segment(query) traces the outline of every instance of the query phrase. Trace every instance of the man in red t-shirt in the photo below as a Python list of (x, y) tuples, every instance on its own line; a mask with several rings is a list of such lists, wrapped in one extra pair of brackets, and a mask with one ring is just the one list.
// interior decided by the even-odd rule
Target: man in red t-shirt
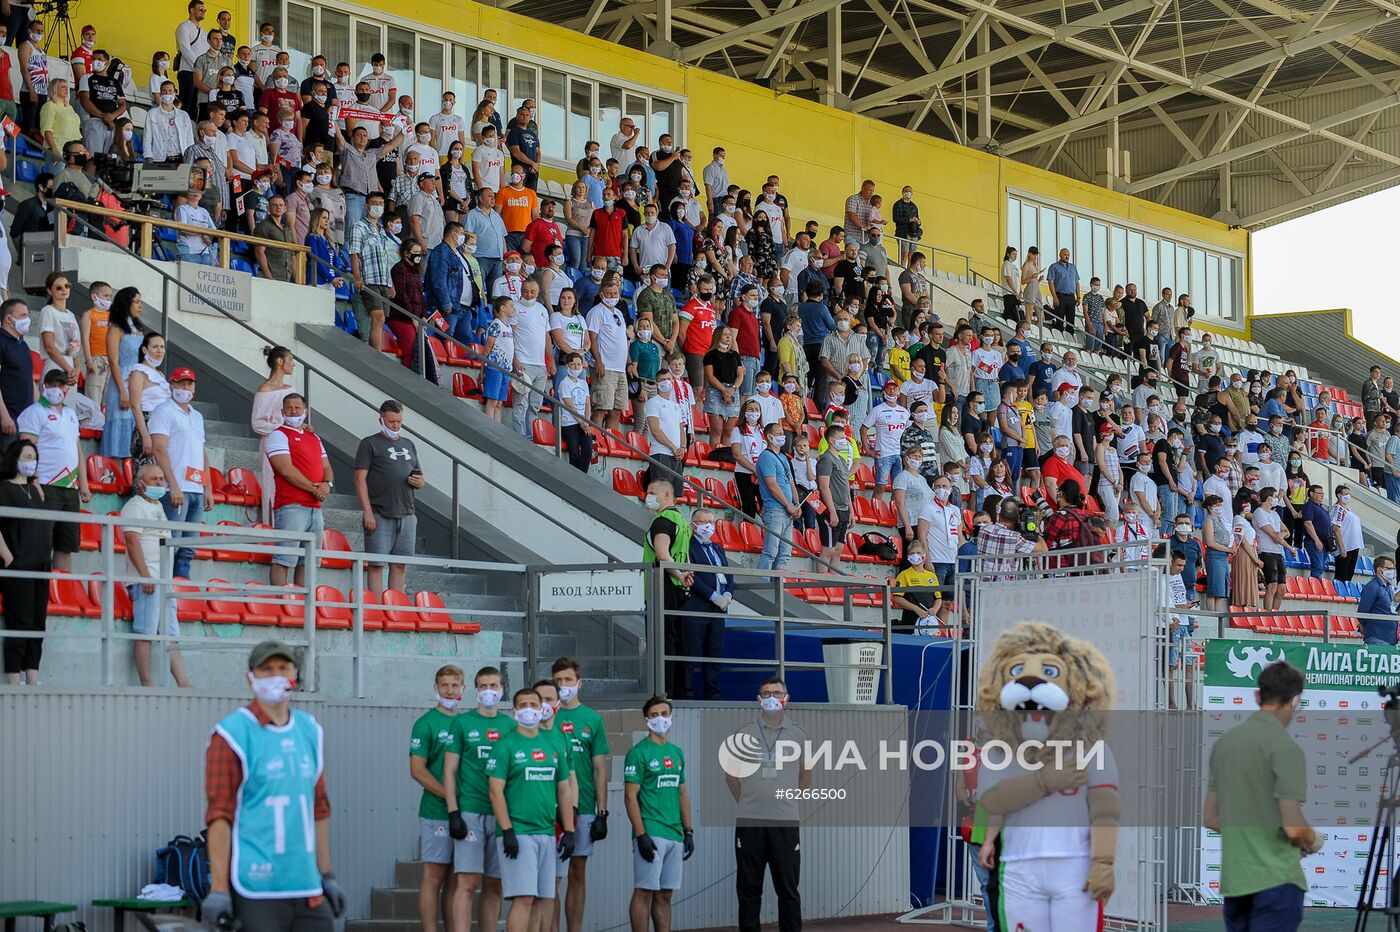
[(556, 202), (550, 198), (542, 198), (539, 205), (539, 216), (530, 222), (524, 232), (522, 248), (530, 254), (537, 268), (545, 268), (549, 265), (546, 253), (549, 246), (557, 244), (562, 247), (564, 243), (563, 235), (554, 220), (556, 209)]
[(1074, 450), (1071, 438), (1062, 435), (1054, 438), (1054, 449), (1052, 455), (1048, 457), (1042, 466), (1042, 477), (1046, 501), (1055, 501), (1060, 486), (1067, 480), (1074, 480), (1082, 489), (1085, 484), (1085, 478), (1074, 466)]
[(718, 321), (718, 316), (713, 304), (716, 286), (713, 277), (707, 274), (697, 279), (697, 296), (688, 300), (679, 313), (680, 323), (677, 340), (686, 357), (688, 376), (698, 398), (704, 398), (704, 368), (703, 357), (709, 350)]
[(625, 240), (625, 212), (617, 207), (612, 191), (606, 191), (604, 195), (604, 207), (594, 210), (590, 224), (589, 243), (589, 258), (600, 257), (606, 258), (610, 269), (622, 268), (623, 263)]
[[(274, 525), (277, 529), (311, 534), (319, 541), (323, 528), (322, 504), (333, 489), (332, 469), (324, 447), (318, 437), (305, 426), (307, 411), (304, 396), (291, 392), (283, 400), (283, 424), (267, 437), (267, 454), (274, 473)], [(274, 554), (270, 571), (270, 583), (275, 586), (285, 586), (289, 568), (295, 568), (295, 585), (304, 585), (304, 554), (294, 552)]]

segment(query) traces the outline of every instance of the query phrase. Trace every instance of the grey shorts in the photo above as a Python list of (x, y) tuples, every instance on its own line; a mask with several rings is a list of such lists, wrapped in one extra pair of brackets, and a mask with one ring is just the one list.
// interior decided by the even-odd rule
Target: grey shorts
[(591, 396), (592, 405), (595, 410), (622, 410), (626, 408), (628, 398), (626, 373), (621, 371), (606, 371), (600, 376), (595, 375), (592, 383)]
[(453, 841), (448, 830), (449, 823), (445, 820), (431, 820), (420, 817), (420, 857), (425, 863), (440, 864), (450, 864), (453, 859)]
[(462, 812), (468, 831), (467, 838), (453, 841), (453, 869), (455, 873), (472, 873), (495, 877), (501, 877), (498, 850), (494, 840), (496, 825), (494, 816), (476, 813)]
[[(416, 513), (399, 518), (386, 517), (375, 513), (376, 527), (374, 532), (365, 534), (365, 552), (400, 556), (413, 556), (416, 551)], [(371, 567), (384, 565), (371, 563)]]
[[(291, 504), (274, 509), (274, 525), (276, 529), (295, 532), (309, 532), (319, 539), (323, 530), (323, 513), (321, 507), (314, 508), (307, 506)], [(305, 559), (304, 552), (298, 553), (276, 553), (271, 560), (275, 563), (287, 567), (301, 566)]]
[(502, 838), (496, 837), (494, 844), (500, 859), (502, 888), (502, 895), (507, 898), (525, 896), (552, 900), (555, 896), (556, 867), (558, 860), (554, 835), (550, 833), (545, 835), (518, 835), (519, 853), (515, 859), (504, 856)]
[[(592, 855), (594, 846), (589, 835), (595, 816), (591, 814), (576, 814), (575, 819), (575, 846), (571, 857), (586, 857)], [(557, 877), (567, 876), (569, 860), (558, 860)]]
[(652, 836), (656, 849), (656, 854), (651, 862), (644, 861), (637, 849), (635, 839), (633, 843), (634, 888), (654, 891), (659, 889), (675, 890), (680, 888), (683, 872), (683, 842)]

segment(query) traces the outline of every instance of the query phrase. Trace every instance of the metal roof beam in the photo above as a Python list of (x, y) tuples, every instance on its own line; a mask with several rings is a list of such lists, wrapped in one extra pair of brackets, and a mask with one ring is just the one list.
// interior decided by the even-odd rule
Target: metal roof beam
[(847, 0), (806, 0), (802, 4), (734, 28), (726, 32), (683, 48), (678, 57), (681, 62), (695, 62), (709, 54), (723, 49), (737, 41), (757, 35), (775, 32), (791, 24), (801, 22), (842, 6)]
[(1259, 211), (1243, 218), (1240, 222), (1241, 226), (1253, 229), (1272, 224), (1294, 214), (1312, 210), (1338, 200), (1376, 188), (1390, 186), (1400, 180), (1400, 168), (1391, 167), (1390, 169), (1325, 190)]

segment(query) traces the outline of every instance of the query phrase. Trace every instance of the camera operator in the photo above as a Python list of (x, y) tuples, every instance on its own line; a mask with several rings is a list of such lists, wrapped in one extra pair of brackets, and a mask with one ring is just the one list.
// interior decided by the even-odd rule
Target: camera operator
[(1044, 552), (1047, 548), (1043, 539), (1029, 540), (1022, 528), (1021, 507), (1017, 502), (1009, 500), (1001, 504), (997, 522), (982, 527), (977, 537), (977, 550), (979, 555), (1005, 557), (1001, 559), (983, 561), (983, 571), (993, 581), (1012, 578), (1007, 574), (1030, 568), (1026, 561), (1021, 560), (1017, 556), (1037, 552)]
[[(1060, 484), (1056, 491), (1056, 509), (1045, 522), (1044, 531), (1048, 550), (1067, 550), (1088, 547), (1092, 542), (1092, 535), (1087, 523), (1088, 516), (1084, 509), (1085, 499), (1082, 486), (1077, 481), (1070, 479)], [(1049, 568), (1058, 569), (1070, 566), (1088, 565), (1088, 554), (1079, 554), (1072, 556), (1052, 558), (1046, 563)]]

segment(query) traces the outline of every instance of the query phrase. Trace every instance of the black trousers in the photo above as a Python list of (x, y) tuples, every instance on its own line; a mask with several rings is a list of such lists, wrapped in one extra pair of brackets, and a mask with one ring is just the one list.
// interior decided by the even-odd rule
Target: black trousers
[(587, 473), (592, 460), (593, 448), (591, 432), (580, 425), (575, 424), (563, 426), (561, 433), (562, 444), (568, 452), (570, 463), (574, 468)]
[(1340, 582), (1348, 582), (1352, 580), (1360, 553), (1360, 548), (1344, 553), (1339, 551), (1334, 558), (1334, 580)]
[(286, 899), (246, 899), (235, 894), (233, 900), (235, 918), (240, 920), (244, 929), (262, 932), (334, 932), (336, 924), (329, 905), (323, 898), (313, 908), (308, 898)]
[(1021, 307), (1021, 302), (1014, 293), (1008, 293), (1003, 296), (1003, 315), (1006, 320), (1019, 325), (1023, 318)]
[(734, 481), (739, 495), (741, 511), (749, 517), (755, 517), (759, 514), (760, 496), (756, 475), (750, 473), (736, 473)]
[(184, 111), (193, 120), (196, 113), (199, 101), (198, 89), (195, 83), (192, 71), (180, 70), (177, 75), (179, 100)]
[[(49, 582), (43, 579), (7, 578), (0, 580), (0, 594), (3, 598), (4, 627), (9, 630), (42, 632), (46, 630), (49, 596)], [(44, 641), (39, 638), (5, 638), (3, 648), (3, 673), (16, 674), (26, 670), (39, 670)], [(37, 571), (48, 571), (48, 566), (15, 568)]]
[(828, 378), (823, 367), (820, 362), (821, 343), (803, 343), (803, 349), (808, 365), (808, 387), (815, 401), (823, 411), (825, 402), (824, 393), (816, 391), (820, 387), (824, 387)]
[(1074, 330), (1076, 311), (1076, 296), (1071, 293), (1056, 293), (1056, 315), (1063, 323), (1065, 328), (1070, 331)]
[(800, 932), (802, 927), (800, 887), (800, 862), (799, 829), (797, 825), (741, 825), (735, 829), (736, 890), (738, 904), (738, 929), (742, 932), (759, 932), (765, 869), (770, 871), (778, 903), (778, 927), (781, 932)]
[[(683, 657), (686, 653), (685, 620), (679, 613), (686, 600), (687, 592), (671, 581), (669, 577), (665, 580), (663, 604), (667, 614), (664, 620), (664, 649), (667, 655)], [(666, 683), (660, 685), (671, 699), (692, 699), (692, 688), (689, 679), (689, 664), (672, 660), (666, 662)]]
[(674, 494), (678, 500), (683, 493), (683, 468), (678, 458), (670, 454), (653, 453), (652, 455), (661, 465), (648, 467), (646, 476), (647, 484), (659, 479), (668, 481), (672, 486)]

